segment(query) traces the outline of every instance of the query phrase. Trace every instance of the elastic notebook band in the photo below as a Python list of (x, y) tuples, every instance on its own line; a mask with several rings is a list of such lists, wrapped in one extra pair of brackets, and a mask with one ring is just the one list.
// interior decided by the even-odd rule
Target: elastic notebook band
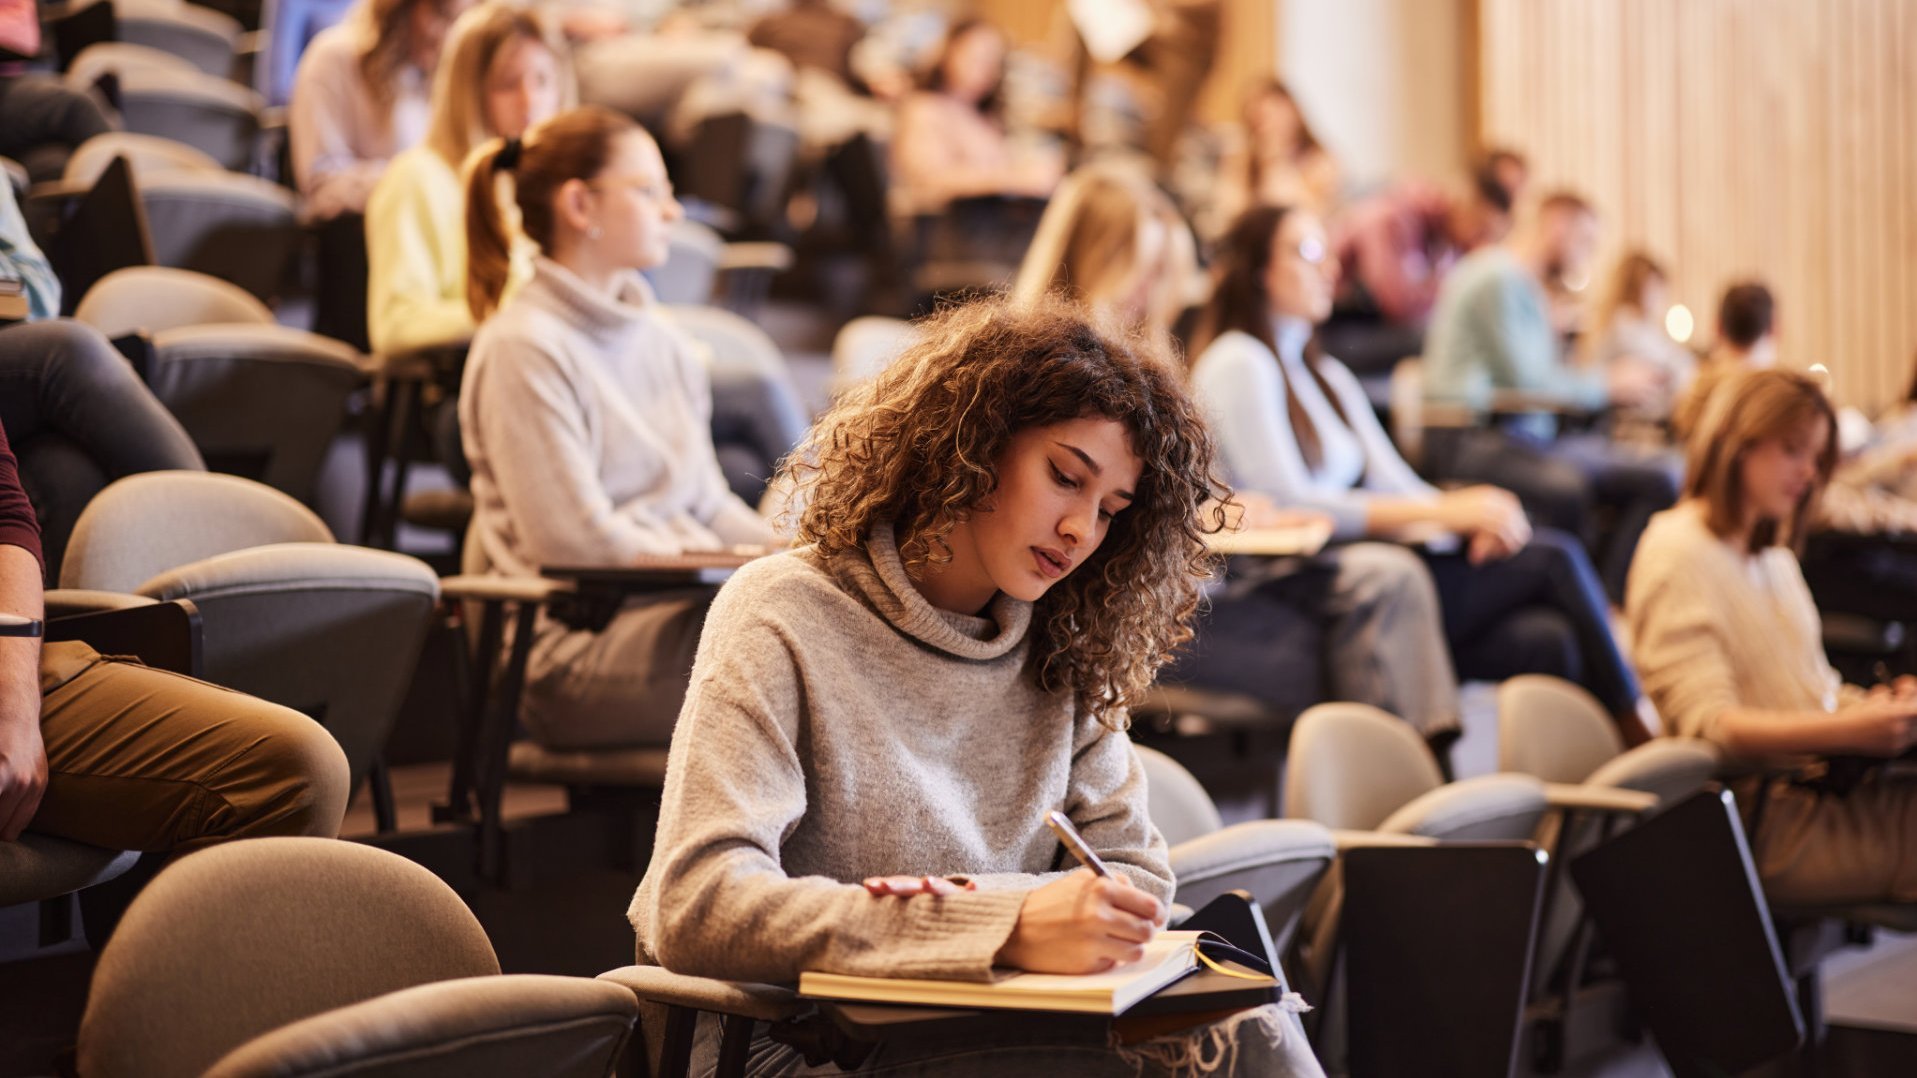
[(519, 161), (523, 147), (522, 140), (516, 136), (506, 140), (504, 145), (494, 159), (493, 166), (494, 171), (504, 170), (509, 171), (515, 169)]

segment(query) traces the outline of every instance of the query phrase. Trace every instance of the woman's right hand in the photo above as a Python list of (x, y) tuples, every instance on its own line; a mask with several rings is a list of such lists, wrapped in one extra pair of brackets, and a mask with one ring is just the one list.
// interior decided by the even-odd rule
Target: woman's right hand
[(1016, 925), (994, 961), (998, 964), (1033, 972), (1065, 974), (1096, 973), (1143, 957), (1143, 947), (1163, 924), (1167, 914), (1164, 904), (1119, 876), (1101, 877), (1084, 868), (1029, 892), (1024, 901)]
[(1497, 487), (1481, 485), (1448, 492), (1440, 496), (1438, 517), (1442, 525), (1469, 538), (1473, 563), (1506, 556), (1522, 548), (1530, 540), (1531, 526), (1516, 495)]
[(1917, 743), (1917, 700), (1910, 692), (1873, 692), (1870, 696), (1837, 712), (1837, 717), (1844, 726), (1845, 747), (1864, 756), (1897, 757)]

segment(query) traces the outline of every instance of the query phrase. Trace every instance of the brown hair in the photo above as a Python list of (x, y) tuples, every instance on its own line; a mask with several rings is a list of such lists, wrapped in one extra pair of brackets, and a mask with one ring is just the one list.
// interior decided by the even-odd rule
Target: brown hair
[[(1288, 154), (1291, 160), (1296, 161), (1314, 152), (1322, 152), (1322, 146), (1296, 97), (1283, 80), (1272, 76), (1256, 83), (1246, 93), (1241, 104), (1241, 117), (1248, 135), (1252, 129), (1251, 116), (1256, 104), (1268, 97), (1280, 97), (1290, 106), (1297, 120), (1297, 136)], [(1248, 191), (1257, 192), (1263, 182), (1261, 154), (1254, 151), (1246, 155), (1247, 169), (1246, 179)]]
[(1661, 265), (1643, 250), (1631, 250), (1624, 255), (1613, 270), (1604, 294), (1600, 297), (1590, 329), (1584, 336), (1586, 356), (1600, 345), (1621, 310), (1628, 308), (1643, 317), (1651, 317), (1654, 313), (1643, 309), (1644, 292), (1652, 281), (1668, 281), (1668, 276)]
[(1818, 461), (1817, 476), (1798, 503), (1789, 521), (1760, 520), (1750, 533), (1749, 550), (1754, 553), (1774, 544), (1800, 549), (1818, 501), (1836, 466), (1838, 455), (1836, 414), (1822, 388), (1810, 378), (1798, 372), (1769, 369), (1740, 372), (1724, 380), (1705, 403), (1701, 421), (1689, 443), (1685, 494), (1704, 502), (1706, 523), (1720, 538), (1733, 534), (1742, 523), (1744, 511), (1741, 466), (1748, 451), (1759, 442), (1788, 437), (1820, 418), (1826, 423), (1826, 442)]
[(463, 14), (451, 30), (434, 78), (431, 119), (425, 142), (454, 168), (459, 168), (475, 145), (500, 132), (492, 131), (485, 120), (486, 83), (491, 67), (509, 43), (523, 39), (543, 46), (555, 60), (562, 110), (576, 104), (577, 92), (568, 49), (558, 28), (548, 19), (509, 0), (488, 0)]
[[(941, 42), (930, 65), (925, 69), (922, 82), (924, 89), (935, 92), (944, 92), (946, 88), (946, 67), (959, 42), (972, 33), (980, 31), (989, 32), (997, 36), (1002, 44), (1007, 44), (1007, 37), (1000, 28), (988, 20), (977, 17), (967, 17), (954, 22)], [(1003, 104), (1004, 71), (1001, 65), (1000, 77), (976, 106), (980, 113), (989, 117), (998, 117)]]
[(583, 106), (560, 114), (529, 129), (523, 140), (492, 139), (469, 158), (466, 165), (467, 301), (475, 320), (482, 321), (497, 306), (510, 270), (511, 231), (503, 212), (497, 187), (500, 173), (509, 173), (513, 182), (513, 197), (520, 215), (520, 229), (544, 251), (550, 253), (554, 237), (554, 200), (560, 188), (570, 180), (590, 180), (601, 174), (613, 156), (618, 137), (631, 133), (646, 134), (636, 122), (617, 112), (597, 106)]
[(1204, 423), (1168, 363), (1143, 336), (1119, 336), (1096, 328), (1081, 309), (1048, 296), (1021, 306), (999, 296), (943, 309), (922, 324), (918, 342), (873, 381), (842, 398), (782, 465), (805, 507), (797, 523), (798, 537), (828, 556), (863, 549), (874, 524), (893, 523), (902, 561), (913, 576), (952, 557), (945, 538), (996, 488), (995, 466), (1019, 431), (1085, 417), (1103, 417), (1122, 424), (1143, 467), (1132, 504), (1114, 517), (1104, 541), (1086, 563), (1047, 592), (1033, 610), (1031, 670), (1041, 690), (1072, 692), (1078, 706), (1112, 729), (1123, 728), (1127, 708), (1178, 646), (1188, 640), (1201, 584), (1216, 566), (1203, 535), (1224, 528), (1224, 508), (1206, 504), (1224, 489), (1214, 476), (1214, 448)]
[(1773, 330), (1775, 322), (1775, 303), (1771, 291), (1760, 281), (1742, 281), (1727, 287), (1719, 305), (1718, 330), (1721, 337), (1739, 349), (1749, 349)]
[[(1213, 294), (1199, 315), (1189, 355), (1197, 358), (1210, 343), (1233, 329), (1253, 337), (1276, 355), (1278, 350), (1272, 328), (1275, 317), (1265, 279), (1277, 253), (1276, 235), (1286, 218), (1295, 211), (1287, 207), (1255, 206), (1241, 214), (1220, 241), (1216, 253)], [(1315, 469), (1322, 459), (1322, 439), (1292, 385), (1284, 362), (1277, 363), (1286, 392), (1287, 414), (1306, 466)], [(1319, 388), (1341, 419), (1349, 422), (1338, 394), (1333, 391), (1319, 367), (1320, 351), (1315, 335), (1306, 347), (1305, 364)]]
[(438, 8), (445, 0), (366, 0), (362, 6), (361, 43), (357, 65), (361, 76), (375, 100), (383, 107), (392, 105), (396, 95), (395, 86), (399, 73), (408, 61), (412, 46), (411, 17), (414, 8), (421, 4), (431, 4)]

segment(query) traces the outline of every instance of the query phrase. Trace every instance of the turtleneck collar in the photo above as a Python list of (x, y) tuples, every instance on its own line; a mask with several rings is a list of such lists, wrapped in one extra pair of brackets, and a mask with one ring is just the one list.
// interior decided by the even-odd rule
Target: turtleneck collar
[(962, 659), (983, 661), (1001, 658), (1025, 641), (1032, 616), (1032, 604), (998, 592), (982, 616), (967, 616), (937, 609), (916, 589), (902, 562), (891, 523), (875, 523), (867, 539), (865, 557), (849, 556), (839, 558), (837, 575), (856, 595), (896, 629), (930, 647)]
[(611, 338), (627, 332), (637, 323), (652, 316), (657, 300), (650, 287), (637, 272), (621, 274), (616, 296), (610, 296), (589, 285), (569, 269), (542, 254), (534, 260), (534, 281), (570, 316), (567, 320), (580, 330), (596, 338)]
[(1279, 316), (1274, 319), (1273, 328), (1273, 338), (1280, 357), (1289, 360), (1297, 360), (1303, 356), (1305, 347), (1315, 328), (1305, 320), (1288, 316)]

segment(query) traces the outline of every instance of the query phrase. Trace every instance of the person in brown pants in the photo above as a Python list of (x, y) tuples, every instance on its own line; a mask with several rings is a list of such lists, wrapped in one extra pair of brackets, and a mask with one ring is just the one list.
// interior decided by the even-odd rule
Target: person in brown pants
[[(42, 646), (37, 638), (0, 638), (0, 841), (14, 841), (26, 830), (116, 849), (178, 854), (229, 839), (270, 835), (336, 836), (348, 796), (348, 769), (343, 753), (325, 729), (300, 713), (229, 689), (98, 653), (77, 641)], [(19, 481), (17, 463), (0, 428), (0, 611), (39, 619), (43, 611), (38, 525)]]

